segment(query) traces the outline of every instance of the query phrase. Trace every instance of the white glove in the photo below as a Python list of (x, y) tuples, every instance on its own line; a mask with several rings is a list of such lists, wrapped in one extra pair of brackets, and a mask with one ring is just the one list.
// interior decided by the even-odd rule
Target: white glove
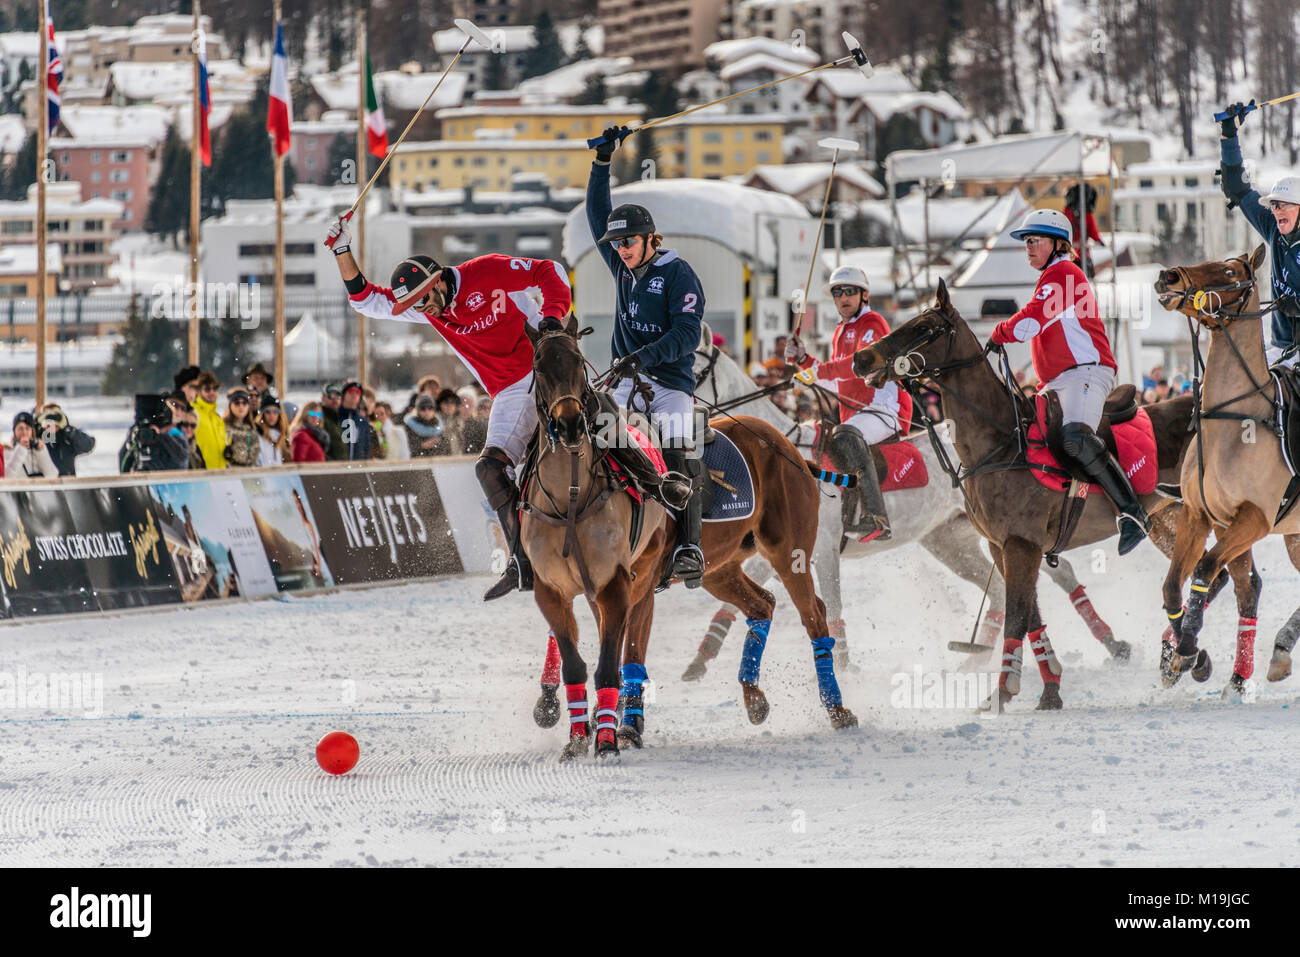
[(337, 256), (349, 251), (352, 237), (347, 225), (350, 213), (340, 218), (329, 227), (325, 244)]
[(787, 364), (798, 365), (802, 363), (807, 357), (806, 349), (801, 340), (796, 336), (791, 336), (787, 341), (784, 354), (784, 358)]

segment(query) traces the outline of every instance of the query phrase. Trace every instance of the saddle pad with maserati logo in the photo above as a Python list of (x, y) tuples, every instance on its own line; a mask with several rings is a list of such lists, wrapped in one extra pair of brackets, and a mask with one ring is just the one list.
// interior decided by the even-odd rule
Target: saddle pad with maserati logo
[[(704, 521), (729, 521), (749, 518), (754, 513), (755, 501), (753, 483), (748, 464), (734, 443), (721, 431), (715, 430), (716, 438), (704, 447), (702, 457), (706, 475), (712, 483), (712, 500), (705, 498), (706, 508), (703, 514)], [(720, 473), (726, 486), (712, 480), (713, 473)]]

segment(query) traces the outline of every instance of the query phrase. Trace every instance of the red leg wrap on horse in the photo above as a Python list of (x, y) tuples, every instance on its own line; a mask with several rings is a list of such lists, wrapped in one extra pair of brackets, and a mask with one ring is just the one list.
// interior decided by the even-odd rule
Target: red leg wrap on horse
[(1112, 630), (1099, 616), (1090, 600), (1086, 594), (1084, 585), (1081, 585), (1068, 595), (1078, 613), (1082, 617), (1096, 640), (1104, 642), (1113, 637)]
[(561, 680), (561, 657), (557, 641), (552, 632), (548, 636), (548, 646), (541, 679), (542, 685), (558, 685)]
[(1171, 645), (1175, 644), (1173, 630), (1172, 626), (1167, 626), (1161, 638), (1163, 644)]
[(1003, 655), (1002, 664), (999, 676), (999, 688), (1008, 692), (1013, 695), (1019, 694), (1022, 668), (1022, 639), (1006, 638), (1003, 644)]
[(1005, 612), (990, 610), (985, 613), (976, 642), (996, 649), (996, 644), (1004, 629), (1005, 623)]
[(698, 650), (708, 661), (716, 658), (721, 649), (724, 640), (729, 630), (736, 618), (736, 613), (730, 612), (724, 607), (717, 612), (713, 617)]
[(1240, 617), (1239, 621), (1234, 672), (1244, 679), (1248, 679), (1253, 675), (1254, 665), (1254, 645), (1256, 634), (1257, 618), (1250, 618)]
[(615, 688), (597, 689), (597, 731), (596, 740), (598, 744), (602, 742), (615, 742), (615, 736), (619, 690)]
[(587, 737), (587, 713), (588, 709), (586, 688), (586, 684), (576, 685), (565, 684), (565, 689), (570, 719), (570, 737)]
[(1045, 683), (1054, 683), (1059, 684), (1062, 669), (1046, 634), (1046, 625), (1029, 633), (1026, 638), (1035, 657), (1042, 679)]

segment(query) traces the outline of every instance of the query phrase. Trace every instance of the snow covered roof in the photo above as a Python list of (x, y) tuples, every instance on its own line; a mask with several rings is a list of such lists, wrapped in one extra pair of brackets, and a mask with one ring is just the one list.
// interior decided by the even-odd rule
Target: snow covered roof
[[(80, 216), (97, 215), (107, 219), (120, 219), (125, 206), (121, 201), (99, 198), (80, 200), (81, 184), (74, 182), (61, 182), (47, 185), (46, 198), (46, 215), (76, 215)], [(16, 218), (35, 217), (37, 209), (37, 183), (28, 187), (28, 196), (25, 200), (11, 201), (0, 201), (0, 218)]]
[(121, 107), (109, 106), (69, 105), (61, 110), (61, 122), (73, 138), (83, 143), (98, 141), (110, 146), (119, 139), (136, 140), (158, 143), (164, 139), (173, 119), (171, 111), (154, 103)]
[(821, 71), (812, 76), (807, 96), (812, 97), (817, 86), (824, 87), (838, 99), (854, 101), (863, 96), (874, 94), (894, 94), (916, 92), (916, 87), (898, 68), (889, 66), (875, 67), (872, 78), (867, 78), (857, 69), (834, 68)]
[[(419, 109), (442, 73), (406, 73), (399, 71), (385, 71), (375, 75), (374, 80), (381, 107), (412, 112)], [(345, 111), (355, 115), (358, 107), (358, 93), (357, 70), (354, 65), (333, 74), (319, 74), (311, 78), (312, 87), (325, 104), (327, 109)], [(467, 73), (452, 71), (446, 78), (427, 108), (433, 110), (458, 106), (463, 102), (465, 90), (469, 78)]]
[[(727, 64), (717, 74), (723, 80), (729, 82), (737, 78), (759, 71), (767, 71), (780, 76), (792, 76), (809, 69), (804, 63), (785, 57), (780, 57), (765, 53), (755, 53)], [(811, 78), (799, 81), (806, 84), (811, 83)]]
[[(535, 46), (533, 26), (498, 26), (483, 29), (499, 50), (506, 53), (521, 53)], [(453, 55), (460, 50), (467, 37), (457, 28), (437, 31), (433, 34), (434, 52), (440, 55)], [(557, 37), (566, 54), (571, 54), (576, 50), (580, 28), (576, 23), (559, 25), (556, 29)], [(582, 31), (589, 49), (596, 55), (600, 55), (604, 48), (603, 28), (597, 25)], [(471, 43), (465, 52), (485, 53), (477, 43)]]
[(895, 288), (891, 279), (891, 267), (893, 251), (890, 247), (861, 247), (841, 250), (827, 249), (822, 251), (821, 258), (828, 273), (841, 265), (850, 265), (859, 267), (867, 274), (871, 297), (876, 300), (892, 296)]
[[(192, 92), (193, 70), (192, 62), (187, 61), (156, 62), (116, 61), (108, 67), (113, 87), (129, 100), (150, 101), (161, 95)], [(256, 80), (235, 60), (213, 60), (208, 63), (209, 82), (214, 98), (222, 90), (245, 91), (251, 99)]]
[(1190, 159), (1179, 161), (1150, 161), (1130, 164), (1124, 171), (1126, 177), (1132, 178), (1150, 176), (1181, 176), (1201, 174), (1212, 174), (1221, 166), (1218, 160), (1202, 160)]
[(635, 63), (631, 57), (606, 58), (595, 57), (564, 66), (545, 74), (521, 81), (516, 88), (520, 94), (533, 95), (559, 100), (568, 99), (579, 95), (585, 91), (588, 78), (594, 75), (606, 76), (625, 72)]
[(479, 151), (484, 150), (505, 149), (514, 151), (579, 150), (586, 150), (585, 141), (570, 139), (542, 140), (518, 140), (513, 138), (514, 130), (479, 130), (480, 137), (470, 140), (451, 140), (409, 141), (403, 144), (403, 152), (433, 152), (463, 150)]
[(953, 120), (962, 120), (968, 117), (968, 111), (947, 92), (914, 91), (905, 93), (869, 93), (862, 96), (858, 105), (850, 115), (849, 120), (853, 122), (861, 109), (868, 109), (878, 121), (883, 122), (895, 114), (922, 109), (927, 109)]
[[(831, 167), (830, 162), (810, 162), (780, 165), (761, 165), (754, 167), (747, 179), (748, 184), (794, 196), (798, 195), (815, 186), (823, 190)], [(860, 165), (849, 163), (838, 163), (835, 170), (836, 180), (852, 185), (874, 198), (883, 198), (886, 194), (885, 188)]]
[(707, 60), (724, 64), (731, 64), (753, 55), (764, 54), (784, 61), (802, 64), (804, 68), (818, 65), (821, 61), (816, 51), (804, 46), (797, 47), (788, 42), (764, 37), (755, 36), (718, 41), (710, 44), (704, 48), (703, 53)]
[[(994, 200), (988, 197), (933, 199), (929, 201), (927, 212), (923, 194), (918, 189), (896, 202), (897, 212), (903, 233), (908, 242), (923, 243), (927, 234), (926, 222), (928, 216), (928, 234), (932, 242), (955, 239), (961, 234), (967, 239), (979, 241), (991, 234), (1008, 229), (1031, 206), (1016, 189)], [(887, 200), (871, 200), (857, 204), (860, 211), (888, 226), (890, 222), (890, 208)]]
[[(573, 105), (561, 103), (544, 104), (502, 105), (481, 105), (449, 108), (438, 111), (438, 119), (461, 119), (479, 117), (525, 115), (598, 116), (609, 115), (615, 111), (607, 104), (589, 105)], [(642, 115), (645, 111), (644, 104), (627, 104), (617, 108), (618, 115)]]
[[(31, 60), (39, 59), (40, 52), (40, 33), (35, 31), (24, 31), (22, 32), (12, 32), (0, 34), (0, 53), (6, 58), (19, 58)], [(59, 40), (59, 36), (56, 32), (56, 46)]]
[[(802, 204), (788, 196), (723, 181), (683, 178), (667, 180), (637, 181), (615, 188), (612, 192), (614, 206), (630, 202), (645, 205), (654, 217), (656, 225), (670, 248), (675, 236), (689, 236), (713, 239), (748, 259), (771, 267), (775, 262), (775, 241), (768, 230), (759, 225), (760, 214), (799, 219), (812, 219)], [(568, 263), (574, 263), (594, 245), (588, 226), (585, 205), (570, 211), (564, 231), (563, 255)]]
[(21, 114), (2, 114), (0, 118), (0, 153), (6, 153), (15, 154), (20, 150), (27, 135), (25, 124)]
[[(33, 244), (17, 244), (0, 247), (0, 276), (33, 276), (37, 274), (37, 246)], [(47, 243), (46, 252), (46, 272), (57, 273), (62, 270), (61, 247), (56, 243)]]
[(887, 179), (892, 183), (926, 179), (936, 181), (954, 177), (957, 181), (1077, 174), (1082, 164), (1084, 175), (1106, 175), (1111, 166), (1105, 139), (1083, 131), (1063, 131), (1054, 133), (1005, 136), (987, 143), (973, 144), (953, 144), (939, 149), (927, 150), (895, 151), (886, 158)]

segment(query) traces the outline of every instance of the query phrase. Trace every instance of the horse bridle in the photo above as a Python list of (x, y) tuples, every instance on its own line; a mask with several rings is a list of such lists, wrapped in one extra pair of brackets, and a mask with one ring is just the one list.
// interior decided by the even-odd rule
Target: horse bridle
[[(1246, 277), (1229, 283), (1211, 286), (1195, 286), (1186, 268), (1180, 266), (1169, 269), (1181, 279), (1185, 287), (1180, 292), (1174, 310), (1180, 312), (1189, 305), (1198, 313), (1197, 320), (1212, 331), (1223, 328), (1233, 321), (1245, 318), (1261, 318), (1268, 310), (1255, 313), (1245, 313), (1245, 308), (1257, 283), (1256, 277), (1247, 256), (1237, 256), (1225, 262), (1239, 262), (1246, 271)], [(1232, 302), (1238, 307), (1231, 313), (1224, 314), (1222, 293), (1239, 292), (1244, 293)], [(1210, 325), (1206, 319), (1217, 320), (1221, 325)], [(1210, 308), (1211, 299), (1215, 305)]]
[[(570, 453), (575, 451), (559, 439), (559, 435), (555, 412), (559, 405), (570, 400), (574, 401), (580, 409), (582, 434), (591, 439), (593, 432), (591, 425), (591, 419), (599, 405), (594, 392), (584, 376), (583, 388), (578, 392), (569, 391), (553, 399), (545, 407), (536, 390), (536, 374), (534, 374), (534, 389), (539, 419), (545, 423), (545, 431), (553, 453), (556, 449), (557, 443)], [(567, 332), (557, 330), (544, 333), (534, 344), (534, 355), (545, 345), (558, 337), (571, 338)]]

